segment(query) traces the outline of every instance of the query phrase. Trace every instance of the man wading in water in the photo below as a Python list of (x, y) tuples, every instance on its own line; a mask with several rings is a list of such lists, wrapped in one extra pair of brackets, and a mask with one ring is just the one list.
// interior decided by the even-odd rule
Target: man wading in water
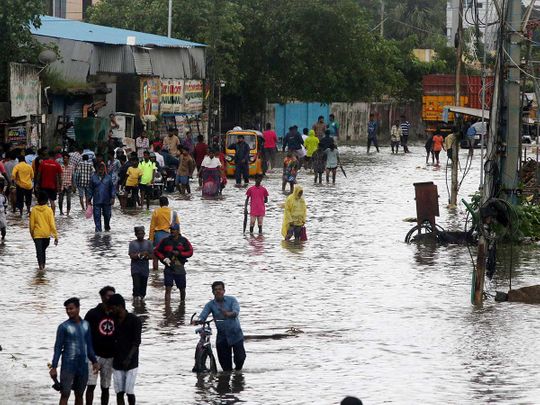
[(88, 378), (88, 371), (87, 357), (92, 362), (94, 374), (98, 372), (99, 366), (93, 349), (89, 323), (79, 317), (80, 309), (80, 302), (78, 298), (73, 297), (64, 302), (65, 309), (69, 319), (58, 326), (50, 375), (53, 379), (58, 376), (57, 369), (60, 358), (62, 355), (62, 363), (60, 375), (61, 392), (60, 405), (67, 405), (71, 390), (75, 392), (75, 405), (83, 405), (83, 394), (87, 384)]
[[(105, 286), (99, 292), (102, 301), (94, 308), (88, 311), (84, 319), (89, 323), (92, 337), (93, 346), (99, 366), (99, 370), (101, 393), (101, 405), (107, 405), (109, 402), (109, 389), (111, 384), (114, 349), (114, 341), (115, 323), (110, 309), (108, 305), (108, 301), (111, 296), (115, 294), (115, 288), (110, 286)], [(92, 405), (94, 397), (94, 393), (97, 383), (98, 373), (90, 373), (86, 393), (86, 405)]]
[(212, 313), (217, 329), (216, 346), (219, 362), (224, 372), (233, 370), (232, 363), (232, 354), (234, 351), (234, 361), (236, 370), (241, 370), (246, 359), (246, 355), (244, 345), (244, 338), (239, 319), (240, 306), (236, 298), (232, 296), (226, 296), (224, 283), (221, 281), (217, 281), (212, 284), (212, 292), (215, 298), (208, 302), (200, 314), (198, 321), (194, 321), (194, 323), (203, 323), (211, 312)]
[(188, 258), (192, 256), (193, 250), (191, 243), (184, 237), (180, 233), (180, 228), (179, 224), (175, 223), (170, 226), (171, 235), (163, 239), (154, 250), (155, 255), (165, 266), (164, 272), (165, 298), (166, 304), (170, 304), (171, 294), (172, 288), (174, 283), (180, 291), (181, 302), (185, 301), (186, 293), (186, 277), (185, 264)]

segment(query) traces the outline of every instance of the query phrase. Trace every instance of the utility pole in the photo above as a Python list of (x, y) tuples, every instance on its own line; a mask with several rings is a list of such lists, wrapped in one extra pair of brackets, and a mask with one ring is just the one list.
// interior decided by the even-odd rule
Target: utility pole
[(520, 33), (518, 31), (522, 24), (521, 17), (521, 0), (509, 0), (507, 13), (508, 19), (508, 23), (505, 28), (506, 32), (503, 48), (505, 64), (507, 71), (507, 79), (504, 83), (504, 95), (503, 99), (506, 105), (503, 117), (503, 127), (501, 132), (503, 136), (502, 145), (505, 150), (501, 157), (500, 165), (503, 197), (513, 205), (517, 202), (516, 190), (518, 185), (518, 168), (520, 156), (521, 112), (520, 81), (520, 70), (518, 65), (521, 61)]
[[(457, 106), (461, 106), (461, 75), (462, 65), (463, 43), (463, 0), (459, 0), (458, 13), (458, 25), (456, 35), (457, 39), (456, 56), (456, 70), (455, 93), (455, 103)], [(456, 135), (456, 138), (452, 145), (452, 156), (451, 179), (450, 202), (450, 206), (457, 207), (458, 183), (459, 155), (459, 145), (460, 137)]]
[[(497, 151), (501, 151), (498, 161), (500, 169), (498, 174), (501, 184), (499, 188), (493, 178), (493, 173), (486, 173), (482, 191), (482, 203), (486, 203), (491, 198), (501, 192), (501, 196), (512, 204), (516, 203), (516, 190), (518, 183), (518, 167), (520, 156), (521, 110), (520, 87), (520, 70), (517, 64), (521, 61), (520, 48), (520, 35), (516, 30), (522, 25), (521, 16), (521, 0), (509, 0), (505, 10), (501, 10), (501, 29), (504, 40), (502, 51), (497, 58), (492, 108), (490, 114), (490, 123), (487, 154), (488, 158), (496, 159)], [(487, 252), (494, 248), (495, 242), (488, 242), (481, 233), (478, 244), (477, 263), (473, 280), (472, 302), (476, 305), (482, 305), (486, 265)], [(503, 83), (503, 91), (500, 95), (498, 89), (501, 82)], [(481, 222), (480, 226), (485, 226)]]
[(168, 5), (168, 37), (171, 38), (172, 34), (172, 0), (169, 0)]
[(384, 38), (384, 21), (385, 5), (384, 0), (381, 0), (380, 17), (380, 37), (383, 38)]

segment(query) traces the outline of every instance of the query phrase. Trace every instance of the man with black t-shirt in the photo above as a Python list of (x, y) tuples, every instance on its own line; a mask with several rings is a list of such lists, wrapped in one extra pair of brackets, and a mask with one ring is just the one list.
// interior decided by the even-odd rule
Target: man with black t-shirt
[(138, 369), (139, 347), (141, 340), (142, 325), (139, 318), (125, 309), (125, 299), (119, 294), (115, 294), (108, 300), (108, 305), (111, 309), (116, 319), (115, 330), (115, 343), (113, 365), (113, 371), (114, 385), (117, 396), (117, 404), (124, 405), (124, 394), (127, 394), (128, 402), (129, 405), (134, 405), (136, 401), (135, 399), (134, 388)]
[[(112, 313), (108, 304), (108, 300), (116, 293), (114, 287), (108, 286), (104, 286), (99, 292), (102, 302), (92, 309), (86, 314), (85, 319), (90, 325), (93, 345), (97, 360), (100, 367), (101, 405), (107, 405), (109, 401), (109, 388), (111, 384), (112, 371), (113, 367), (114, 343), (115, 324)], [(90, 373), (87, 386), (86, 395), (86, 405), (91, 405), (93, 402), (94, 392), (97, 382), (98, 373)]]

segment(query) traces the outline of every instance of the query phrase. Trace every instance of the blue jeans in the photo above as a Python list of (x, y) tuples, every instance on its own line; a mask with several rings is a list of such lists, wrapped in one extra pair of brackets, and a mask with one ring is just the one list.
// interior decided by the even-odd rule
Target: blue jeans
[(105, 228), (106, 232), (110, 230), (110, 223), (111, 213), (112, 209), (110, 204), (95, 204), (93, 207), (93, 213), (95, 225), (95, 232), (102, 232), (101, 215), (103, 215)]
[(236, 162), (235, 165), (235, 176), (236, 184), (241, 184), (242, 177), (244, 178), (244, 182), (247, 184), (249, 181), (249, 163), (243, 162)]
[(232, 371), (233, 367), (232, 366), (233, 361), (232, 358), (232, 354), (234, 351), (234, 361), (236, 370), (241, 370), (246, 358), (246, 354), (244, 346), (244, 341), (242, 340), (238, 342), (231, 346), (228, 344), (226, 339), (222, 339), (222, 337), (218, 334), (216, 341), (216, 346), (218, 357), (219, 362), (224, 372), (225, 371)]

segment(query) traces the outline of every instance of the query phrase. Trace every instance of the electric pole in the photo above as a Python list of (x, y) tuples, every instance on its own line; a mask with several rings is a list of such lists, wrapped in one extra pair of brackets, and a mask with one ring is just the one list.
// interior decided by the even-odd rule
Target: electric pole
[[(462, 65), (463, 43), (463, 0), (459, 0), (458, 13), (458, 25), (456, 35), (456, 70), (455, 93), (455, 103), (457, 106), (461, 106), (461, 75)], [(452, 156), (451, 179), (450, 202), (450, 206), (454, 207), (457, 206), (458, 184), (459, 152), (459, 148), (460, 136), (456, 136), (455, 140), (452, 145)], [(457, 123), (455, 119), (453, 123)]]
[(505, 151), (501, 158), (501, 177), (502, 183), (501, 190), (505, 199), (513, 205), (517, 202), (516, 190), (518, 185), (518, 168), (520, 157), (521, 109), (520, 82), (521, 44), (519, 29), (522, 23), (521, 18), (521, 0), (510, 0), (508, 4), (508, 23), (505, 28), (506, 33), (503, 48), (505, 62), (505, 66), (507, 70), (507, 79), (504, 83), (504, 88), (503, 99), (507, 109), (504, 109), (504, 118), (502, 131), (503, 137), (503, 146), (506, 146)]
[(168, 37), (171, 38), (172, 34), (172, 0), (169, 0), (168, 5)]

